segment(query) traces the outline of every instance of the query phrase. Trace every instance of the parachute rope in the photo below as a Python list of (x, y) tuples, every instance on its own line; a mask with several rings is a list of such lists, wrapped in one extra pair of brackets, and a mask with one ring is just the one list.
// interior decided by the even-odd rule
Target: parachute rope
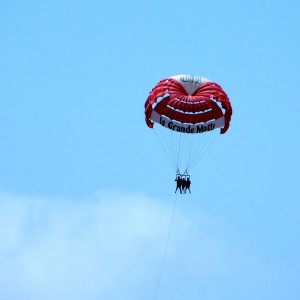
[(162, 143), (162, 138), (160, 137), (159, 130), (154, 130), (155, 135), (162, 147), (171, 163), (176, 170), (176, 167), (174, 163), (174, 159), (172, 159), (172, 154), (171, 149), (173, 148), (168, 147), (168, 144), (163, 142)]
[(178, 149), (179, 149), (177, 159), (177, 169), (179, 169), (179, 163), (181, 160), (182, 152), (183, 152), (181, 148), (182, 143), (181, 142), (182, 135), (180, 134), (179, 138), (179, 142)]
[(175, 201), (174, 201), (172, 213), (170, 222), (167, 236), (164, 250), (161, 264), (159, 272), (158, 280), (155, 293), (155, 300), (157, 299), (158, 292), (162, 276), (164, 266), (166, 258), (167, 250), (170, 238), (175, 212), (177, 204), (178, 197), (178, 193), (176, 193)]
[(201, 146), (200, 152), (198, 148), (198, 154), (196, 154), (192, 163), (188, 170), (190, 170), (196, 166), (194, 165), (198, 165), (197, 164), (202, 158), (210, 148), (216, 141), (220, 135), (210, 135), (207, 140), (204, 144), (202, 148)]
[(199, 135), (186, 134), (168, 130), (161, 126), (154, 126), (153, 131), (155, 135), (173, 168), (177, 173), (189, 172), (200, 161), (204, 155), (209, 149), (219, 135), (217, 131), (206, 132), (206, 133)]

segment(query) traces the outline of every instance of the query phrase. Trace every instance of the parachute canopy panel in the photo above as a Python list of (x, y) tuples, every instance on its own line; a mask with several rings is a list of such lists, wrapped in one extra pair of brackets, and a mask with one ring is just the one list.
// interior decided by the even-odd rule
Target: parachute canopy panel
[(231, 105), (228, 97), (220, 85), (203, 77), (187, 75), (177, 75), (162, 80), (152, 89), (145, 103), (145, 117), (148, 127), (153, 128), (155, 122), (166, 128), (177, 132), (194, 134), (209, 131), (219, 128), (221, 135), (228, 130), (232, 113)]

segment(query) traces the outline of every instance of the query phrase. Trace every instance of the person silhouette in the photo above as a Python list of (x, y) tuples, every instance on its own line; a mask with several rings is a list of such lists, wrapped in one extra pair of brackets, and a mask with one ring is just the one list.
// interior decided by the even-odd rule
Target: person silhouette
[(190, 188), (191, 182), (189, 176), (186, 181), (186, 189), (188, 189), (191, 194)]
[(182, 180), (180, 176), (176, 176), (178, 177), (174, 180), (178, 183), (176, 183), (176, 187), (175, 194), (179, 188), (181, 195), (182, 193), (182, 187), (181, 189), (182, 184)]
[(182, 184), (181, 185), (183, 194), (184, 193), (186, 193), (187, 182), (185, 178), (182, 178)]

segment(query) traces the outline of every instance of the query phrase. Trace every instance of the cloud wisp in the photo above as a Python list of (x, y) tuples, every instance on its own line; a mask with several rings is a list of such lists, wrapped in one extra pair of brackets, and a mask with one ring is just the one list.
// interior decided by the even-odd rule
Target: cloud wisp
[[(172, 202), (154, 198), (141, 194), (124, 195), (112, 193), (100, 193), (94, 197), (79, 200), (39, 197), (27, 197), (1, 193), (0, 198), (0, 279), (2, 283), (0, 287), (0, 298), (17, 300), (84, 299), (153, 299), (172, 211)], [(162, 299), (181, 299), (185, 295), (197, 300), (197, 294), (201, 293), (209, 299), (218, 298), (218, 292), (212, 287), (212, 283), (221, 286), (227, 284), (222, 291), (223, 295), (233, 289), (236, 281), (241, 285), (248, 286), (245, 282), (254, 275), (269, 276), (270, 270), (265, 270), (256, 257), (247, 252), (228, 236), (216, 219), (209, 215), (180, 205), (176, 212), (159, 292)], [(248, 276), (242, 275), (246, 268)]]

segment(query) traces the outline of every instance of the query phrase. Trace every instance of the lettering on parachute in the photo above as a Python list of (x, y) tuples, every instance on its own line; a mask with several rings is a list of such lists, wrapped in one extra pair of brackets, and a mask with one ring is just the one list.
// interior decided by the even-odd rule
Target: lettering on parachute
[(160, 123), (161, 125), (170, 129), (174, 131), (185, 133), (202, 133), (204, 132), (213, 130), (215, 127), (215, 123), (211, 123), (206, 125), (196, 125), (191, 127), (191, 125), (186, 126), (182, 126), (176, 125), (171, 121), (167, 121), (162, 119), (162, 117), (160, 117)]
[(197, 84), (200, 84), (201, 82), (201, 78), (202, 77), (198, 76), (185, 75), (180, 77), (180, 81), (185, 82), (189, 82)]

